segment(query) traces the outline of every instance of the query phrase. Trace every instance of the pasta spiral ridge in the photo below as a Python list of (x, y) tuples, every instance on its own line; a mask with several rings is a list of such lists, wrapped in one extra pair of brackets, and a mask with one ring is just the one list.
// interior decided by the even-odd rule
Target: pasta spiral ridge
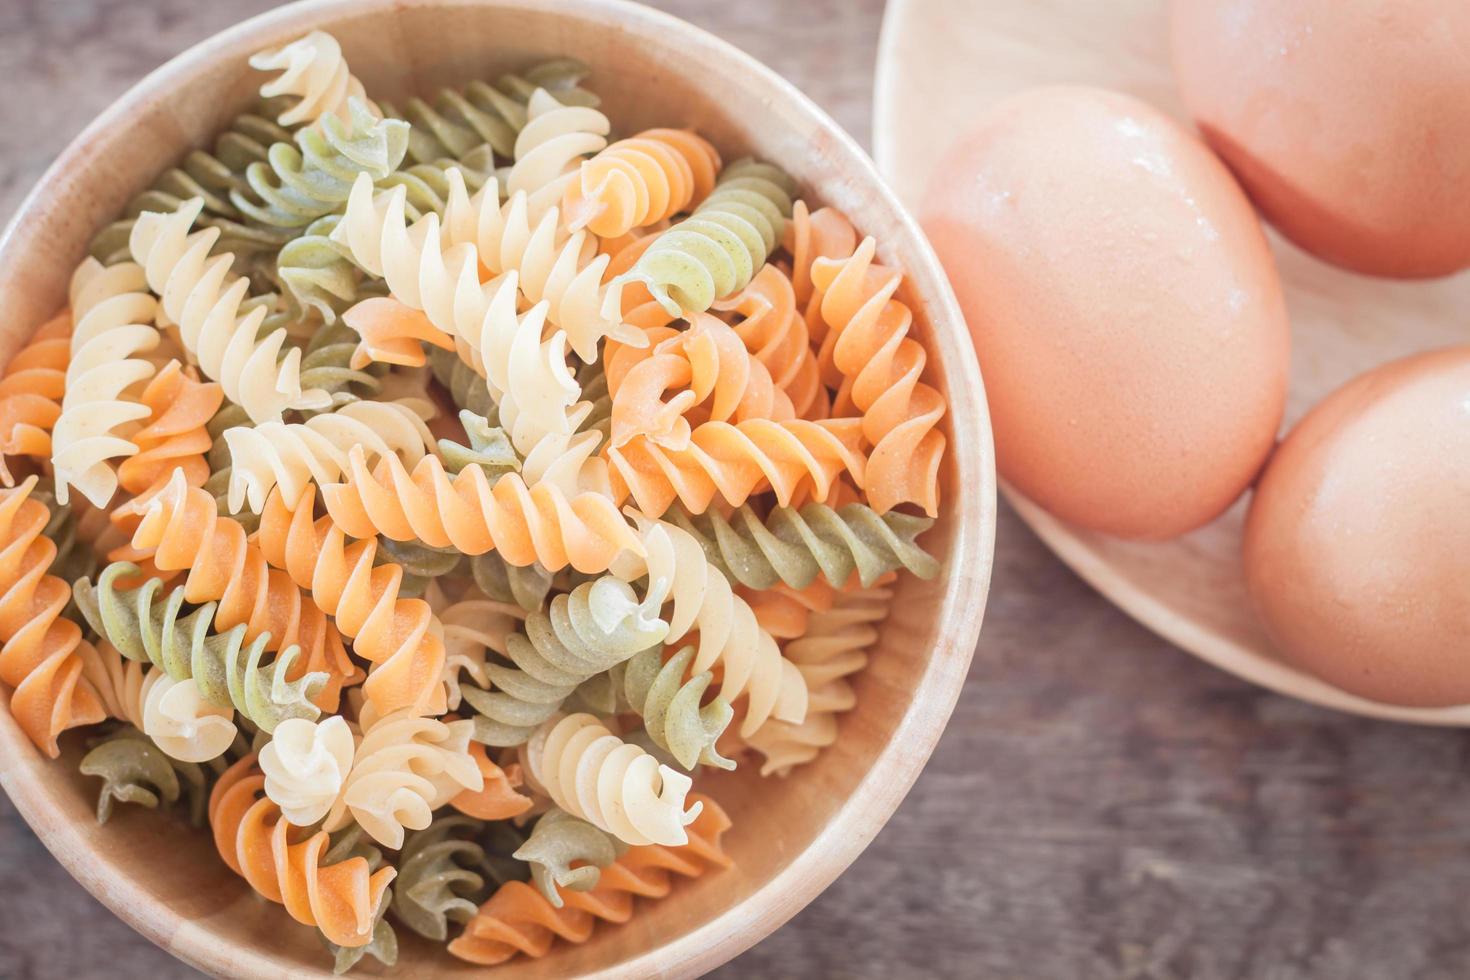
[(647, 649), (613, 669), (613, 682), (626, 702), (643, 721), (644, 727), (654, 744), (667, 751), (688, 771), (701, 764), (732, 770), (736, 764), (717, 753), (716, 742), (733, 719), (733, 709), (722, 696), (701, 707), (703, 695), (713, 681), (712, 672), (706, 670), (684, 679), (695, 656), (695, 647), (686, 645), (665, 662), (660, 649)]
[(772, 718), (798, 724), (806, 715), (808, 695), (805, 682), (794, 666), (784, 659), (773, 638), (760, 627), (748, 602), (734, 594), (727, 578), (706, 557), (697, 539), (680, 527), (635, 514), (646, 557), (625, 551), (613, 565), (612, 572), (628, 582), (647, 576), (649, 584), (644, 604), (657, 609), (670, 602), (668, 643), (676, 644), (697, 629), (696, 653), (688, 671), (697, 676), (720, 663), (719, 695), (732, 704), (743, 695), (747, 695), (746, 710), (739, 733), (746, 738)]
[(222, 433), (232, 460), (228, 505), (233, 513), (248, 503), (250, 511), (260, 513), (271, 490), (278, 486), (285, 498), (298, 500), (308, 483), (325, 484), (340, 477), (346, 467), (348, 449), (359, 445), (374, 459), (391, 453), (413, 465), (433, 449), (434, 439), (420, 414), (420, 407), (408, 401), (356, 401), (298, 423), (273, 422), (231, 428)]
[(351, 73), (337, 40), (326, 32), (315, 30), (302, 37), (280, 47), (259, 52), (249, 59), (250, 67), (266, 72), (279, 71), (280, 75), (261, 85), (260, 92), (264, 98), (287, 97), (297, 100), (277, 117), (277, 122), (284, 127), (315, 123), (324, 116), (334, 115), (345, 119), (349, 100), (355, 98), (376, 109), (367, 98), (363, 84)]
[(225, 763), (217, 760), (202, 764), (175, 759), (162, 752), (150, 738), (131, 724), (126, 724), (93, 742), (78, 767), (82, 774), (103, 780), (98, 792), (97, 819), (99, 824), (106, 824), (116, 804), (130, 804), (152, 809), (173, 806), (183, 800), (190, 824), (196, 827), (204, 826), (209, 790)]
[(430, 825), (433, 812), (463, 791), (476, 792), (484, 787), (480, 770), (468, 752), (472, 725), (469, 721), (449, 721), (417, 716), (407, 710), (380, 717), (365, 729), (342, 790), (325, 819), (324, 830), (339, 830), (354, 822), (380, 844), (395, 849), (401, 848), (406, 830), (422, 830)]
[(202, 486), (208, 478), (210, 469), (207, 457), (212, 441), (206, 426), (222, 404), (223, 394), (218, 384), (199, 381), (176, 360), (171, 360), (152, 378), (139, 396), (140, 403), (149, 409), (146, 424), (130, 436), (138, 451), (118, 466), (118, 482), (131, 499), (112, 513), (113, 523), (130, 529), (142, 505), (163, 487), (175, 470), (181, 470), (189, 486)]
[(504, 655), (508, 637), (522, 628), (527, 610), (491, 599), (465, 599), (446, 605), (437, 606), (431, 601), (442, 623), (446, 654), (444, 677), (447, 691), (446, 704), (450, 711), (458, 711), (462, 702), (462, 674), (466, 681), (486, 690), (491, 686), (487, 670), (490, 653)]
[(635, 895), (657, 900), (671, 893), (673, 875), (690, 878), (732, 865), (720, 846), (720, 837), (731, 825), (728, 817), (713, 800), (697, 794), (691, 797), (700, 814), (688, 827), (688, 843), (675, 847), (649, 845), (633, 847), (602, 871), (597, 886), (587, 891), (563, 891), (564, 906), (557, 907), (533, 886), (514, 881), (501, 886), (466, 924), (463, 934), (449, 944), (450, 954), (474, 964), (497, 965), (520, 955), (538, 958), (547, 954), (557, 939), (579, 944), (590, 938), (597, 920), (617, 924), (630, 920)]
[(362, 672), (347, 655), (339, 629), (303, 594), (285, 571), (270, 568), (259, 546), (247, 540), (246, 531), (237, 521), (219, 514), (215, 500), (203, 488), (189, 488), (177, 470), (163, 490), (150, 499), (133, 537), (132, 548), (164, 571), (188, 571), (183, 584), (185, 600), (191, 603), (217, 602), (215, 629), (228, 630), (243, 622), (247, 642), (268, 632), (267, 651), (299, 646), (303, 651), (307, 671), (326, 671), (329, 679), (316, 703), (326, 711), (335, 711), (342, 688), (361, 681)]
[(353, 651), (375, 665), (364, 685), (364, 693), (381, 717), (406, 708), (423, 713), (443, 713), (444, 692), (442, 681), (446, 654), (440, 625), (426, 601), (401, 596), (402, 569), (391, 563), (375, 564), (377, 541), (373, 535), (349, 545), (342, 528), (329, 517), (313, 520), (315, 487), (309, 482), (299, 497), (289, 502), (278, 489), (266, 499), (256, 540), (264, 562), (285, 572), (293, 583), (309, 593), (317, 609), (333, 617), (342, 634), (353, 639)]
[(527, 744), (526, 756), (531, 775), (562, 810), (586, 820), (629, 844), (676, 846), (688, 842), (685, 827), (699, 815), (701, 805), (693, 802), (686, 810), (686, 797), (692, 784), (690, 777), (662, 764), (652, 755), (612, 733), (594, 715), (581, 713), (552, 716), (537, 729)]
[(506, 194), (513, 199), (519, 194), (526, 194), (531, 215), (538, 217), (561, 200), (564, 190), (575, 178), (583, 159), (606, 148), (611, 125), (607, 117), (594, 107), (565, 105), (543, 88), (532, 93), (527, 103), (527, 122), (517, 135), (513, 153), (514, 161), (506, 176)]
[(811, 419), (829, 417), (830, 398), (821, 378), (808, 327), (798, 307), (794, 285), (780, 267), (767, 262), (742, 290), (712, 305), (712, 309), (737, 313), (740, 318), (734, 325), (734, 330), (746, 347), (767, 369), (775, 382), (789, 397), (798, 416)]
[(868, 660), (867, 650), (878, 640), (877, 628), (886, 617), (893, 595), (886, 587), (840, 593), (832, 609), (811, 614), (806, 635), (786, 643), (784, 654), (806, 678), (812, 696), (808, 716), (799, 725), (775, 721), (747, 739), (747, 744), (765, 756), (761, 775), (788, 773), (794, 767), (812, 761), (822, 749), (834, 743), (837, 736), (837, 714), (853, 709), (857, 699), (847, 678), (864, 668)]
[(208, 257), (219, 232), (210, 228), (189, 232), (203, 204), (194, 198), (172, 214), (144, 213), (134, 226), (130, 246), (134, 259), (144, 268), (150, 288), (160, 297), (163, 314), (178, 325), (185, 349), (196, 357), (205, 375), (219, 382), (229, 400), (243, 407), (254, 422), (278, 420), (286, 408), (323, 408), (330, 400), (326, 392), (300, 387), (300, 351), (294, 348), (281, 355), (287, 334), (279, 327), (263, 340), (256, 339), (267, 310), (259, 305), (240, 315), (249, 284), (243, 279), (229, 280), (230, 253)]
[(495, 155), (508, 159), (513, 156), (516, 136), (527, 122), (526, 102), (537, 88), (546, 88), (561, 104), (597, 107), (597, 97), (577, 84), (588, 75), (588, 68), (572, 59), (554, 59), (536, 65), (522, 73), (502, 75), (495, 85), (476, 79), (462, 89), (442, 89), (431, 101), (411, 98), (401, 111), (385, 103), (382, 107), (386, 116), (407, 119), (412, 125), (409, 157), (416, 162), (428, 162), (443, 158), (459, 159), (474, 149), (487, 143)]
[(601, 238), (615, 238), (629, 233), (632, 229), (663, 221), (700, 203), (713, 189), (721, 164), (720, 156), (711, 144), (690, 130), (654, 128), (611, 144), (581, 164), (575, 180), (568, 182), (562, 204), (570, 229), (584, 227)]
[(546, 480), (529, 487), (519, 474), (507, 474), (491, 484), (482, 467), (470, 466), (451, 478), (438, 458), (428, 455), (410, 471), (395, 457), (386, 457), (370, 470), (360, 449), (353, 449), (343, 482), (322, 487), (328, 513), (347, 534), (360, 539), (380, 535), (399, 541), (419, 540), (435, 548), (452, 547), (471, 557), (496, 549), (510, 565), (525, 566), (536, 563), (553, 572), (569, 565), (584, 573), (602, 572), (623, 548), (642, 549), (637, 537), (607, 495), (592, 491), (570, 494)]
[(153, 322), (158, 303), (146, 292), (143, 270), (130, 262), (106, 268), (90, 257), (81, 263), (71, 281), (71, 302), (76, 320), (70, 341), (71, 353), (65, 376), (61, 410), (52, 432), (52, 453), (57, 501), (66, 505), (73, 486), (96, 507), (106, 506), (118, 487), (117, 475), (110, 460), (135, 454), (138, 448), (118, 431), (148, 416), (148, 409), (125, 396), (128, 389), (154, 376), (155, 364), (141, 356), (157, 346), (161, 337)]
[(90, 242), (89, 254), (108, 265), (129, 259), (128, 243), (135, 218), (145, 211), (170, 212), (192, 198), (201, 198), (204, 206), (200, 224), (220, 229), (219, 248), (243, 257), (281, 246), (288, 233), (282, 229), (248, 227), (229, 198), (232, 192), (246, 187), (244, 175), (250, 164), (266, 161), (270, 146), (292, 140), (292, 132), (267, 118), (280, 100), (270, 100), (236, 117), (214, 143), (212, 151), (193, 150), (156, 180), (150, 188), (133, 198), (122, 213), (126, 216), (104, 227)]
[(632, 498), (642, 512), (653, 517), (661, 516), (676, 500), (691, 513), (704, 513), (717, 496), (732, 507), (744, 504), (752, 494), (771, 489), (779, 505), (788, 506), (802, 494), (821, 502), (834, 491), (844, 473), (858, 486), (864, 486), (867, 461), (861, 449), (862, 420), (857, 418), (810, 420), (749, 419), (736, 424), (712, 420), (694, 428), (685, 448), (667, 448), (642, 435), (622, 446), (605, 450), (617, 499)]
[(590, 823), (554, 807), (539, 818), (526, 841), (512, 856), (529, 864), (533, 883), (550, 904), (557, 909), (564, 907), (560, 889), (585, 892), (597, 886), (602, 869), (613, 863), (627, 848), (621, 841)]
[(932, 519), (891, 511), (883, 515), (856, 501), (837, 508), (821, 503), (808, 503), (800, 508), (774, 507), (763, 519), (747, 504), (735, 510), (727, 517), (713, 510), (695, 517), (674, 508), (668, 519), (696, 537), (710, 561), (735, 582), (748, 588), (764, 590), (782, 583), (794, 589), (804, 589), (819, 577), (841, 589), (856, 572), (863, 588), (870, 587), (885, 573), (904, 568), (923, 580), (935, 577), (940, 565), (915, 540), (933, 525)]
[(938, 515), (938, 472), (947, 440), (937, 426), (948, 408), (942, 393), (922, 380), (927, 355), (922, 345), (909, 336), (913, 312), (893, 296), (901, 283), (900, 272), (874, 264), (876, 245), (869, 236), (848, 259), (818, 259), (811, 270), (815, 289), (822, 290), (821, 315), (831, 330), (823, 342), (822, 357), (830, 360), (845, 380), (838, 401), (845, 395), (863, 415), (863, 435), (872, 446), (864, 488), (871, 503), (880, 513), (906, 502), (916, 503), (931, 517)]
[(787, 394), (776, 386), (766, 367), (749, 353), (732, 327), (710, 314), (690, 314), (688, 329), (680, 331), (652, 330), (646, 335), (662, 337), (650, 350), (619, 350), (615, 385), (613, 371), (608, 378), (612, 395), (611, 446), (622, 446), (636, 436), (645, 436), (653, 443), (676, 450), (689, 447), (692, 424), (714, 421), (736, 424), (753, 419), (782, 421), (794, 418), (794, 408)]
[(450, 922), (461, 924), (473, 917), (486, 887), (487, 874), (483, 870), (486, 860), (485, 848), (476, 840), (479, 823), (461, 815), (437, 818), (425, 829), (409, 832), (398, 857), (398, 875), (393, 892), (392, 910), (396, 919), (412, 931), (428, 939), (444, 942), (448, 939)]
[(129, 660), (152, 664), (177, 682), (192, 678), (203, 697), (215, 705), (235, 709), (263, 731), (271, 732), (286, 718), (315, 719), (321, 712), (316, 702), (328, 680), (326, 673), (300, 671), (300, 647), (285, 647), (272, 662), (263, 663), (267, 638), (262, 635), (247, 644), (243, 623), (223, 632), (211, 628), (216, 606), (209, 602), (184, 615), (184, 590), (180, 586), (166, 593), (160, 579), (150, 578), (137, 588), (119, 589), (118, 579), (139, 574), (138, 565), (117, 561), (103, 570), (95, 586), (84, 578), (73, 587), (77, 604), (89, 624)]
[(0, 490), (0, 645), (0, 680), (12, 688), (10, 711), (19, 726), (37, 747), (53, 758), (59, 754), (57, 736), (66, 729), (102, 721), (107, 716), (97, 691), (83, 677), (83, 655), (95, 653), (83, 639), (80, 626), (61, 615), (71, 598), (71, 589), (64, 581), (48, 573), (58, 551), (55, 543), (41, 535), (50, 520), (46, 506), (30, 496), (38, 481), (33, 475), (14, 488)]
[(524, 743), (540, 725), (557, 712), (564, 700), (583, 682), (665, 639), (669, 625), (640, 605), (628, 585), (609, 575), (552, 598), (546, 611), (536, 610), (526, 616), (523, 632), (511, 633), (505, 638), (503, 656), (511, 666), (487, 660), (483, 670), (490, 684), (483, 688), (467, 685), (461, 687), (464, 700), (475, 712), (475, 740), (494, 746), (512, 746)]
[(10, 359), (0, 377), (0, 480), (7, 488), (16, 484), (5, 457), (24, 456), (48, 460), (52, 453), (52, 431), (60, 415), (70, 354), (72, 323), (70, 310), (64, 310), (36, 330), (27, 344)]
[(264, 898), (283, 905), (296, 921), (318, 928), (329, 941), (343, 947), (361, 947), (371, 943), (379, 909), (387, 899), (387, 887), (397, 873), (390, 865), (372, 871), (368, 860), (360, 855), (333, 862), (326, 859), (332, 844), (328, 832), (298, 833), (264, 792), (264, 779), (251, 753), (230, 767), (217, 781), (209, 799), (209, 819), (217, 849), (226, 864)]
[(794, 185), (788, 175), (771, 165), (748, 159), (732, 163), (721, 175), (713, 191), (688, 218), (661, 233), (642, 253), (629, 271), (617, 277), (607, 295), (605, 316), (620, 313), (623, 287), (639, 282), (671, 316), (708, 310), (714, 302), (745, 288), (782, 239), (786, 220), (791, 214)]
[(298, 130), (293, 141), (276, 143), (268, 152), (267, 160), (250, 163), (244, 174), (247, 188), (231, 190), (231, 201), (239, 211), (261, 225), (294, 229), (303, 227), (343, 205), (358, 174), (365, 173), (374, 181), (382, 180), (399, 167), (407, 148), (409, 125), (399, 120), (380, 119), (361, 100), (350, 98), (344, 117), (326, 116), (320, 127)]

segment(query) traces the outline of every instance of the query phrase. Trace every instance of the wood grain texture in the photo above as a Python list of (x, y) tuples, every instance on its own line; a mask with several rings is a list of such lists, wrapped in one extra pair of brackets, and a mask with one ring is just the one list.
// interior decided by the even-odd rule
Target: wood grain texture
[[(1470, 974), (1470, 869), (1465, 864), (1470, 744), (1465, 734), (1362, 721), (1263, 693), (1187, 657), (1127, 619), (1062, 566), (1005, 508), (985, 632), (964, 695), (934, 758), (897, 814), (852, 868), (788, 926), (720, 971), (718, 977), (1272, 978), (1445, 980)], [(0, 216), (8, 216), (46, 162), (121, 89), (183, 47), (270, 3), (199, 4), (191, 0), (5, 0), (0, 3), (0, 59), (9, 81), (0, 135)], [(0, 796), (0, 977), (33, 980), (197, 977), (115, 918), (72, 881)], [(864, 140), (880, 0), (750, 0), (735, 6), (683, 0), (659, 5), (716, 31), (785, 74)]]

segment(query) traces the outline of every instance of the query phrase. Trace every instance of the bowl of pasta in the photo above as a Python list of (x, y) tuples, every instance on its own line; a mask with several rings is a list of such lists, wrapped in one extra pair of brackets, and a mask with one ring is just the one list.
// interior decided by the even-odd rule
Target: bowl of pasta
[(217, 976), (454, 975), (503, 964), (525, 976), (693, 976), (729, 959), (783, 923), (843, 871), (888, 818), (926, 761), (959, 695), (978, 635), (990, 574), (996, 507), (991, 441), (980, 375), (954, 299), (927, 244), (855, 143), (798, 91), (745, 54), (675, 18), (618, 0), (312, 0), (253, 19), (197, 45), (137, 84), (76, 139), (35, 187), (0, 240), (0, 284), (10, 308), (0, 341), (0, 784), (48, 847), (105, 905), (179, 958)]

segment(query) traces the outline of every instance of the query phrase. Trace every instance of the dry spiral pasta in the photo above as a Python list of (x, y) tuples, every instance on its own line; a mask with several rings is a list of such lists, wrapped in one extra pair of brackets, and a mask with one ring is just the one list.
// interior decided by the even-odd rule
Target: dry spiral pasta
[(667, 643), (676, 644), (697, 629), (697, 651), (689, 670), (698, 675), (718, 663), (723, 668), (718, 690), (728, 703), (746, 695), (746, 711), (740, 732), (747, 737), (772, 718), (799, 724), (806, 714), (807, 694), (804, 678), (783, 658), (774, 640), (759, 626), (749, 605), (734, 593), (726, 577), (707, 560), (698, 541), (680, 528), (636, 514), (646, 558), (625, 551), (613, 565), (613, 572), (626, 580), (648, 579), (648, 592), (644, 602), (656, 609), (669, 602)]
[(502, 656), (509, 665), (487, 660), (483, 671), (489, 683), (484, 688), (465, 684), (461, 689), (464, 701), (474, 712), (476, 740), (492, 746), (512, 746), (524, 743), (540, 725), (557, 712), (564, 700), (583, 682), (665, 639), (669, 625), (640, 604), (629, 586), (611, 575), (552, 598), (547, 610), (528, 613), (523, 630), (506, 636)]
[(106, 824), (117, 804), (141, 806), (149, 809), (170, 808), (181, 802), (187, 810), (189, 823), (196, 827), (204, 826), (209, 792), (213, 781), (226, 766), (221, 759), (202, 764), (174, 759), (163, 753), (151, 739), (129, 723), (95, 740), (77, 767), (82, 774), (102, 780), (97, 799), (98, 824)]
[(217, 781), (210, 797), (209, 818), (218, 852), (230, 869), (244, 878), (260, 896), (284, 906), (296, 921), (317, 927), (330, 942), (347, 947), (365, 946), (373, 940), (376, 913), (396, 872), (390, 865), (373, 871), (365, 857), (354, 857), (334, 862), (325, 859), (331, 844), (329, 833), (320, 830), (300, 840), (293, 839), (293, 827), (264, 792), (264, 779), (251, 753), (232, 765)]
[(700, 203), (712, 191), (721, 163), (718, 152), (706, 141), (690, 130), (654, 128), (612, 144), (581, 164), (575, 179), (567, 184), (562, 206), (573, 229), (584, 226), (601, 238), (615, 238), (640, 227), (663, 221)]
[(448, 940), (450, 923), (462, 924), (473, 917), (493, 872), (487, 867), (485, 848), (474, 839), (479, 825), (473, 819), (461, 816), (439, 817), (429, 827), (408, 833), (399, 855), (398, 874), (393, 891), (392, 908), (395, 919), (420, 936), (442, 942)]
[(506, 175), (506, 192), (509, 197), (526, 194), (531, 214), (537, 217), (560, 200), (565, 188), (574, 180), (583, 160), (606, 147), (611, 126), (606, 116), (593, 107), (563, 104), (544, 89), (537, 89), (527, 102), (527, 122), (517, 135), (513, 152), (514, 160)]
[(298, 647), (287, 647), (272, 661), (264, 661), (266, 641), (262, 635), (247, 643), (243, 623), (221, 632), (212, 628), (216, 604), (206, 603), (185, 614), (183, 588), (167, 590), (158, 578), (149, 578), (138, 588), (120, 589), (118, 579), (138, 575), (138, 566), (119, 561), (104, 569), (95, 585), (83, 578), (74, 588), (76, 603), (92, 628), (130, 660), (151, 664), (176, 681), (192, 679), (203, 697), (217, 706), (234, 708), (263, 731), (270, 732), (288, 718), (316, 719), (321, 711), (317, 703), (329, 679), (324, 672), (305, 672)]
[(28, 343), (11, 358), (0, 378), (0, 484), (14, 487), (15, 479), (9, 468), (7, 457), (16, 456), (50, 459), (52, 449), (52, 431), (60, 414), (70, 356), (71, 313), (64, 311), (39, 327)]
[(125, 396), (128, 389), (151, 378), (157, 367), (143, 356), (159, 344), (159, 330), (152, 324), (158, 305), (148, 293), (142, 266), (129, 263), (105, 267), (89, 257), (78, 267), (71, 281), (71, 304), (76, 321), (70, 339), (71, 350), (60, 413), (52, 432), (52, 454), (58, 502), (67, 504), (73, 486), (95, 506), (105, 506), (117, 488), (117, 476), (111, 460), (137, 453), (137, 447), (120, 433), (148, 415), (148, 409)]
[(652, 755), (616, 736), (591, 714), (552, 715), (535, 732), (526, 746), (530, 773), (560, 808), (593, 824), (629, 844), (683, 845), (688, 839), (685, 827), (699, 815), (700, 803), (685, 804), (692, 782), (688, 776), (658, 762)]
[(346, 118), (349, 100), (355, 98), (376, 109), (367, 99), (363, 85), (350, 71), (339, 44), (333, 36), (323, 31), (313, 31), (303, 37), (280, 47), (260, 52), (248, 59), (250, 66), (261, 71), (280, 71), (277, 77), (261, 85), (260, 92), (264, 98), (284, 97), (295, 100), (276, 120), (282, 126), (290, 127), (300, 124), (312, 124), (329, 115)]
[(916, 503), (931, 517), (938, 512), (938, 472), (946, 441), (937, 426), (948, 407), (942, 393), (922, 380), (927, 357), (923, 346), (909, 336), (913, 312), (893, 296), (901, 284), (900, 272), (873, 264), (877, 244), (867, 237), (849, 259), (817, 259), (812, 268), (813, 286), (822, 292), (820, 311), (830, 331), (823, 343), (823, 354), (843, 377), (842, 393), (863, 415), (864, 438), (872, 444), (865, 488), (876, 510), (884, 512), (902, 503)]
[(161, 300), (162, 313), (178, 327), (185, 349), (196, 358), (205, 374), (220, 383), (227, 396), (258, 422), (277, 420), (285, 409), (323, 407), (330, 402), (328, 394), (317, 389), (302, 389), (300, 382), (300, 351), (294, 348), (281, 355), (286, 339), (285, 329), (278, 329), (262, 340), (256, 338), (266, 311), (261, 306), (239, 315), (249, 284), (243, 279), (229, 279), (230, 253), (208, 257), (218, 233), (215, 229), (190, 230), (203, 205), (195, 198), (172, 214), (144, 213), (134, 226), (130, 243), (133, 256), (146, 272), (148, 285)]
[(626, 851), (626, 844), (590, 823), (555, 807), (538, 818), (530, 836), (512, 856), (531, 865), (531, 881), (554, 908), (563, 908), (562, 889), (585, 892), (597, 886), (602, 869), (607, 867)]
[(346, 467), (348, 449), (359, 445), (375, 459), (392, 453), (412, 465), (433, 450), (433, 438), (421, 415), (432, 409), (406, 401), (356, 401), (298, 423), (267, 422), (256, 426), (236, 426), (222, 433), (230, 453), (232, 473), (228, 505), (235, 512), (248, 503), (250, 510), (260, 513), (270, 492), (278, 486), (286, 499), (297, 500), (309, 483), (325, 484), (339, 477)]
[(685, 646), (665, 661), (659, 648), (648, 648), (609, 672), (613, 683), (623, 699), (642, 720), (646, 731), (654, 744), (668, 751), (680, 765), (689, 771), (701, 764), (723, 769), (734, 769), (735, 763), (719, 754), (715, 744), (733, 719), (733, 709), (723, 697), (718, 697), (701, 706), (705, 692), (714, 679), (708, 668), (684, 680), (696, 655), (694, 646)]
[(688, 842), (678, 846), (647, 845), (632, 847), (600, 873), (598, 886), (587, 891), (562, 892), (564, 907), (555, 906), (535, 888), (520, 882), (506, 883), (485, 902), (448, 949), (454, 956), (472, 963), (495, 966), (522, 954), (536, 959), (547, 954), (557, 939), (578, 944), (589, 940), (596, 922), (624, 923), (632, 917), (634, 896), (659, 899), (671, 893), (673, 875), (692, 878), (732, 864), (721, 848), (721, 836), (730, 826), (729, 818), (712, 799), (697, 794), (691, 799), (700, 812), (687, 829)]
[(716, 301), (745, 288), (782, 239), (786, 219), (791, 215), (793, 183), (785, 173), (769, 164), (747, 159), (732, 164), (723, 171), (715, 188), (691, 216), (658, 235), (627, 272), (617, 277), (608, 295), (604, 314), (612, 315), (621, 310), (622, 288), (631, 283), (641, 283), (670, 315), (705, 311)]
[(807, 324), (797, 305), (796, 291), (789, 277), (778, 266), (767, 263), (740, 292), (713, 304), (712, 310), (735, 313), (741, 318), (732, 326), (747, 348), (767, 369), (775, 382), (789, 397), (798, 416), (812, 419), (828, 417), (830, 413), (830, 395), (822, 383)]
[(933, 520), (893, 511), (881, 515), (864, 504), (853, 502), (837, 508), (822, 503), (808, 503), (800, 508), (776, 507), (763, 517), (746, 504), (726, 516), (715, 510), (693, 517), (675, 508), (667, 518), (697, 538), (709, 560), (740, 585), (755, 589), (769, 589), (780, 582), (794, 589), (804, 589), (821, 575), (829, 584), (841, 587), (856, 574), (863, 587), (871, 586), (881, 575), (902, 568), (923, 579), (931, 578), (939, 572), (938, 563), (914, 540), (932, 526)]

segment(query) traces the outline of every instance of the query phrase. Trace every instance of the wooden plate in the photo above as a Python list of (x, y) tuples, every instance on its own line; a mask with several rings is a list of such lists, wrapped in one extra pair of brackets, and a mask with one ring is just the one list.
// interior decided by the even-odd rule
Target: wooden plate
[[(874, 140), (877, 164), (903, 200), (914, 204), (924, 189), (930, 167), (968, 122), (1002, 97), (1030, 86), (1063, 83), (1092, 84), (1128, 92), (1187, 122), (1173, 84), (1167, 49), (1166, 4), (1158, 0), (1116, 0), (1106, 3), (1051, 0), (890, 0), (880, 43), (875, 97)], [(1003, 484), (1001, 488), (1022, 517), (1065, 562), (1121, 608), (1168, 639), (1222, 669), (1284, 694), (1361, 715), (1438, 725), (1470, 725), (1470, 706), (1428, 710), (1378, 704), (1346, 693), (1285, 665), (1275, 654), (1249, 609), (1238, 555), (1245, 502), (1208, 527), (1168, 543), (1131, 543), (1068, 526)], [(1359, 372), (1408, 353), (1466, 341), (1470, 306), (1470, 274), (1430, 283), (1405, 283), (1359, 277), (1317, 262), (1272, 233), (1271, 237), (1286, 289), (1293, 324), (1292, 389), (1286, 418), (1289, 426), (1322, 396)], [(1004, 371), (1005, 365), (981, 364), (984, 372)]]
[[(685, 977), (707, 971), (759, 940), (802, 908), (852, 861), (885, 823), (928, 759), (961, 690), (977, 637), (989, 581), (995, 520), (993, 457), (982, 384), (956, 302), (930, 248), (860, 148), (808, 99), (751, 57), (674, 17), (618, 0), (315, 0), (280, 8), (215, 36), (167, 63), (125, 94), (76, 139), (28, 196), (0, 241), (0, 288), (8, 314), (0, 325), (0, 363), (11, 355), (33, 329), (65, 302), (67, 281), (94, 230), (191, 147), (207, 145), (225, 121), (249, 103), (262, 78), (246, 68), (247, 55), (321, 27), (334, 33), (370, 95), (396, 100), (520, 68), (549, 55), (573, 56), (590, 64), (591, 80), (620, 134), (651, 125), (695, 127), (731, 158), (750, 152), (786, 167), (812, 198), (845, 209), (859, 229), (880, 239), (882, 260), (905, 269), (916, 334), (929, 349), (931, 379), (950, 399), (942, 518), (924, 540), (943, 561), (943, 572), (931, 582), (903, 578), (867, 669), (855, 678), (858, 708), (842, 717), (837, 742), (814, 763), (783, 779), (760, 779), (751, 766), (702, 782), (735, 821), (725, 841), (736, 868), (677, 885), (674, 899), (642, 902), (627, 925), (600, 927), (586, 944), (559, 943), (549, 956), (505, 968), (517, 977)], [(132, 806), (101, 828), (94, 819), (96, 783), (76, 771), (85, 740), (71, 734), (61, 760), (44, 759), (19, 732), (0, 693), (0, 784), (46, 845), (98, 898), (151, 939), (204, 971), (235, 978), (330, 977), (331, 962), (311, 929), (295, 925), (282, 907), (261, 901), (219, 860), (207, 833)], [(409, 977), (490, 975), (405, 932), (396, 972), (363, 965), (358, 972)]]

